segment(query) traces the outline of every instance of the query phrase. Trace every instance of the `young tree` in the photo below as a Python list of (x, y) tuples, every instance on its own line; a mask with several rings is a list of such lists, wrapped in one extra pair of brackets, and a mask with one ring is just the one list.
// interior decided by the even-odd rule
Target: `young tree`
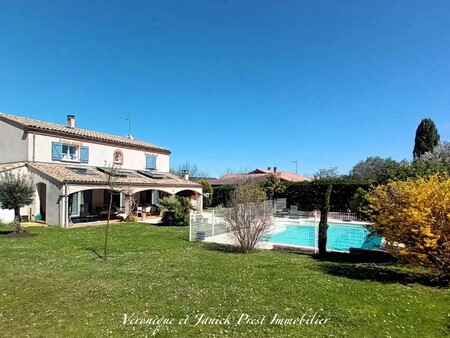
[(386, 250), (408, 262), (415, 263), (433, 269), (442, 280), (450, 280), (450, 180), (448, 175), (436, 175), (403, 181), (395, 181), (377, 187), (367, 194), (367, 199), (371, 207), (372, 230), (384, 237), (386, 241)]
[(15, 175), (11, 172), (5, 172), (4, 174), (0, 174), (0, 207), (6, 209), (13, 209), (15, 214), (14, 223), (14, 232), (24, 232), (24, 230), (20, 224), (20, 208), (29, 205), (33, 202), (35, 190), (34, 184), (27, 176), (19, 174)]
[(241, 167), (238, 169), (231, 168), (227, 168), (219, 175), (222, 176), (230, 174), (246, 174), (254, 170), (254, 168), (247, 166), (245, 167)]
[(273, 210), (264, 204), (265, 194), (256, 184), (242, 184), (236, 188), (232, 195), (230, 203), (230, 208), (225, 210), (223, 216), (225, 221), (230, 228), (230, 234), (234, 243), (240, 251), (246, 253), (253, 249), (262, 236), (267, 233), (273, 222), (272, 218)]
[(275, 200), (281, 193), (285, 191), (286, 187), (283, 182), (281, 182), (280, 178), (276, 176), (273, 174), (269, 174), (266, 179), (262, 184), (262, 188), (263, 188), (266, 194), (268, 199), (273, 200), (275, 204)]
[(103, 257), (99, 255), (103, 260), (107, 261), (107, 247), (110, 221), (112, 209), (113, 195), (114, 193), (118, 193), (116, 182), (118, 173), (120, 169), (120, 165), (113, 164), (106, 173), (107, 173), (107, 184), (109, 188), (109, 192), (110, 198), (109, 202), (107, 222), (105, 226), (105, 231)]
[[(201, 183), (204, 196), (203, 199), (203, 203), (204, 207), (208, 207), (212, 206), (213, 194), (213, 188), (210, 183), (206, 180), (200, 180), (196, 182), (200, 184)], [(205, 194), (209, 194), (209, 196), (205, 196)]]
[(135, 193), (131, 187), (127, 187), (127, 188), (123, 190), (124, 196), (125, 194), (126, 211), (126, 215), (123, 219), (127, 222), (132, 222), (136, 220), (134, 218), (135, 214), (135, 210), (137, 209), (138, 203)]
[(389, 158), (383, 159), (383, 158), (376, 156), (373, 157), (368, 157), (366, 160), (358, 162), (352, 169), (349, 173), (349, 178), (357, 180), (376, 180), (383, 170), (391, 165), (397, 162)]
[(321, 208), (321, 213), (318, 232), (318, 236), (319, 236), (318, 240), (319, 256), (324, 256), (326, 253), (327, 236), (328, 224), (328, 217), (330, 206), (330, 200), (332, 189), (332, 185), (331, 182), (328, 186), (326, 191), (323, 197), (323, 200)]
[(418, 158), (427, 152), (432, 151), (434, 147), (436, 147), (438, 143), (440, 138), (436, 127), (434, 122), (430, 119), (423, 119), (417, 128), (415, 138), (415, 143), (413, 153), (413, 158)]
[(340, 177), (337, 167), (329, 167), (331, 168), (323, 169), (319, 169), (315, 174), (314, 172), (314, 177), (316, 180), (325, 179), (332, 179)]
[(366, 214), (368, 207), (368, 203), (365, 197), (368, 192), (368, 191), (360, 187), (356, 189), (356, 190), (350, 201), (349, 205), (350, 209), (353, 213), (355, 213), (358, 218), (359, 219), (366, 215)]
[(444, 141), (432, 149), (434, 150), (424, 153), (417, 162), (421, 162), (432, 163), (441, 165), (446, 168), (446, 170), (450, 172), (450, 142)]
[(171, 168), (170, 171), (171, 173), (181, 177), (182, 176), (184, 171), (188, 171), (190, 178), (201, 178), (208, 177), (208, 173), (205, 172), (199, 169), (197, 165), (189, 162), (186, 162), (179, 165), (175, 168)]
[(450, 166), (443, 161), (441, 161), (434, 157), (433, 152), (423, 154), (421, 158), (417, 158), (412, 161), (408, 161), (404, 160), (399, 162), (394, 162), (389, 164), (384, 167), (377, 177), (376, 182), (379, 184), (385, 184), (391, 181), (404, 181), (410, 178), (417, 178), (424, 177), (439, 173), (450, 173)]

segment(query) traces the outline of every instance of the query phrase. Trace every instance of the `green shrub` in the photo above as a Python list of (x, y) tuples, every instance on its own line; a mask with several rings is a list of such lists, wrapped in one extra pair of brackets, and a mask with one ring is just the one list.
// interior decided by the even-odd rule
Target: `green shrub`
[(176, 226), (185, 226), (189, 225), (189, 219), (190, 211), (194, 209), (191, 204), (190, 199), (186, 197), (174, 196), (165, 197), (160, 200), (160, 207), (163, 212), (163, 216), (161, 221), (163, 225)]

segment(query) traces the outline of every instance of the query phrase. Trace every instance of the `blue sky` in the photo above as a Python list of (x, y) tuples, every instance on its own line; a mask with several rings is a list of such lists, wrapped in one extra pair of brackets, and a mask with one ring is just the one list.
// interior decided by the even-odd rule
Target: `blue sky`
[(212, 1), (16, 1), (0, 1), (0, 111), (56, 122), (65, 123), (66, 114), (76, 114), (78, 127), (122, 135), (128, 134), (127, 122), (121, 118), (131, 113), (133, 137), (172, 149), (172, 166), (189, 161), (215, 177), (228, 168), (250, 168), (276, 166), (281, 169), (295, 171), (293, 160), (297, 160), (299, 173), (312, 174), (320, 168), (336, 167), (344, 174), (358, 161), (376, 155), (399, 160), (412, 157), (415, 129), (422, 118), (429, 117), (435, 121), (442, 139), (450, 140), (450, 1)]

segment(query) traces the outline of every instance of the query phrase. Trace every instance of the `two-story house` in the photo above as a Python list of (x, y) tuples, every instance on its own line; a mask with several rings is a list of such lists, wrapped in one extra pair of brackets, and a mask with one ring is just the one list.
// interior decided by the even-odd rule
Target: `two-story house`
[[(114, 211), (126, 208), (128, 196), (133, 196), (144, 212), (148, 212), (151, 206), (158, 205), (160, 197), (171, 195), (190, 197), (195, 209), (202, 210), (202, 187), (196, 183), (169, 173), (170, 150), (128, 137), (123, 137), (77, 128), (74, 115), (67, 115), (67, 124), (63, 125), (0, 113), (0, 172), (9, 171), (28, 174), (36, 186), (35, 202), (21, 210), (21, 215), (27, 215), (45, 221), (49, 224), (68, 228), (73, 222), (96, 220), (105, 216), (105, 210), (109, 204), (111, 187), (114, 189), (113, 198)], [(109, 174), (114, 167), (114, 176)]]

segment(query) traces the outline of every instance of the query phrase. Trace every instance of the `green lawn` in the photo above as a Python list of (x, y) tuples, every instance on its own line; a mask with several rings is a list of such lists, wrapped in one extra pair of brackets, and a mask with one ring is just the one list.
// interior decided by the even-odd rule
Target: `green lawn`
[[(173, 319), (172, 324), (161, 325), (156, 337), (414, 337), (444, 337), (450, 334), (450, 290), (420, 284), (421, 278), (405, 274), (405, 269), (396, 266), (319, 261), (311, 256), (280, 252), (260, 251), (244, 255), (231, 252), (202, 243), (188, 242), (188, 229), (161, 227), (140, 224), (114, 224), (111, 228), (110, 248), (111, 258), (106, 262), (100, 260), (88, 248), (101, 248), (103, 227), (80, 228), (67, 230), (56, 228), (28, 228), (38, 236), (23, 238), (0, 237), (0, 335), (8, 337), (36, 337), (153, 336), (156, 325), (123, 324), (125, 314), (141, 318), (165, 317)], [(308, 319), (317, 310), (321, 318), (330, 318), (324, 325), (314, 324), (270, 325), (271, 318), (299, 318), (306, 312), (304, 319)], [(231, 313), (230, 323), (204, 324), (194, 326), (196, 316), (225, 317)], [(241, 314), (248, 314), (254, 321), (237, 325), (237, 321)]]

